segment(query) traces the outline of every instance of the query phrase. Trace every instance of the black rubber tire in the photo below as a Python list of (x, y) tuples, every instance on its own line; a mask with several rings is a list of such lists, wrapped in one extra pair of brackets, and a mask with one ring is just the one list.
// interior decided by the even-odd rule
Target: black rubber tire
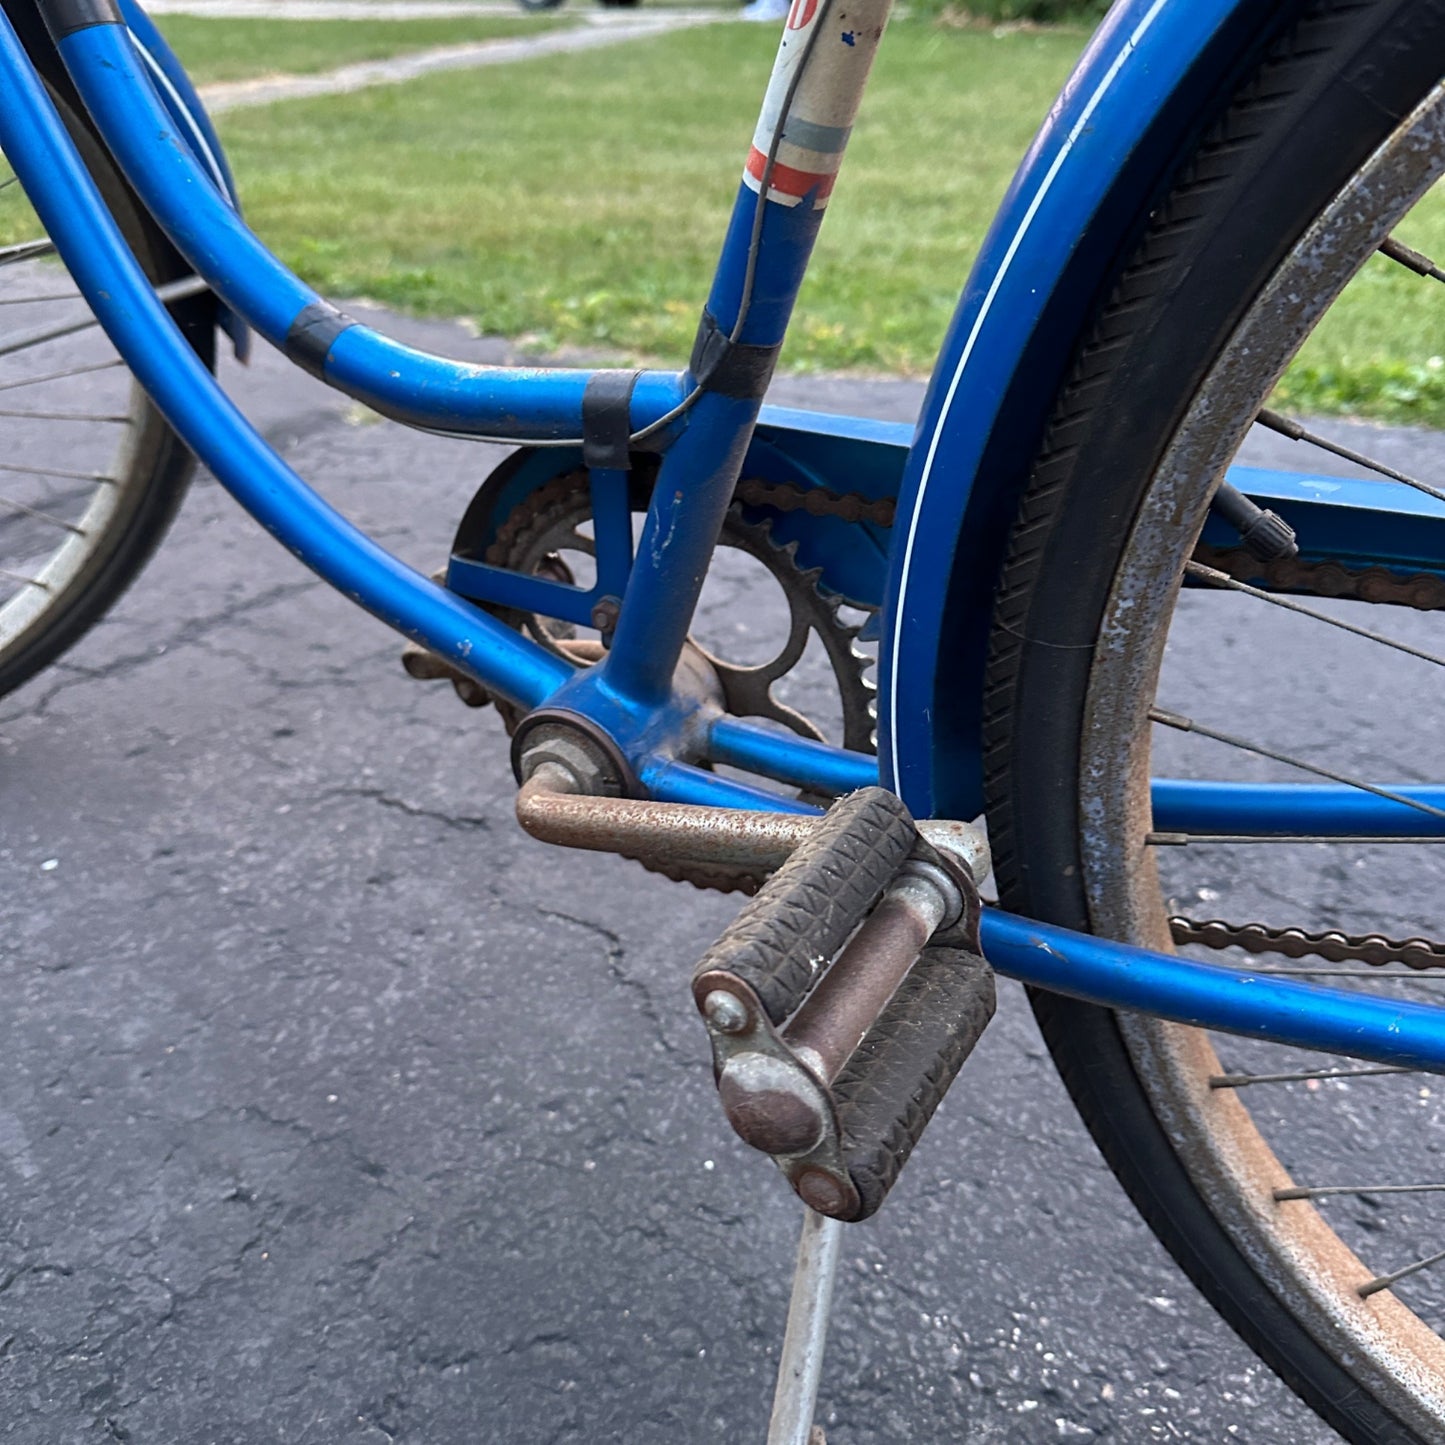
[[(998, 586), (984, 696), (984, 764), (988, 819), (1002, 905), (1014, 911), (1086, 931), (1092, 926), (1081, 880), (1079, 739), (1095, 641), (1125, 541), (1157, 463), (1215, 357), (1290, 247), (1374, 148), (1438, 81), (1445, 68), (1445, 9), (1419, 0), (1282, 5), (1261, 57), (1203, 115), (1192, 144), (1162, 171), (1154, 205), (1137, 217), (1137, 242), (1096, 300), (1032, 467)], [(1160, 1240), (1229, 1323), (1330, 1426), (1356, 1445), (1394, 1445), (1422, 1438), (1367, 1392), (1287, 1312), (1216, 1221), (1153, 1111), (1111, 1011), (1036, 992), (1034, 1011), (1070, 1094), (1115, 1174)]]
[[(34, 626), (0, 650), (0, 696), (8, 694), (57, 659), (106, 614), (143, 568), (164, 536), (181, 503), (195, 469), (194, 457), (136, 385), (129, 404), (136, 419), (125, 504), (116, 512), (99, 546)], [(51, 95), (111, 211), (147, 276), (157, 285), (191, 274), (189, 269), (119, 175), (104, 148), (58, 83), (48, 80)], [(215, 367), (215, 301), (208, 294), (174, 304), (171, 312), (204, 362)]]

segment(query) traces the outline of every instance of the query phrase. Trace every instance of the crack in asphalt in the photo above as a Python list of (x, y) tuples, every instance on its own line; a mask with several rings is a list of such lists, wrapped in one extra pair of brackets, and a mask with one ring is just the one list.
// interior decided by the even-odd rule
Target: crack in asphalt
[(539, 917), (555, 920), (591, 933), (603, 941), (609, 976), (618, 984), (637, 998), (641, 1014), (651, 1024), (656, 1041), (668, 1059), (690, 1075), (697, 1073), (703, 1064), (702, 1060), (679, 1048), (668, 1038), (663, 1015), (660, 1011), (649, 984), (627, 972), (623, 965), (627, 950), (619, 934), (599, 923), (538, 905), (535, 910)]
[(0, 727), (27, 718), (41, 718), (57, 697), (77, 686), (115, 679), (157, 662), (167, 655), (202, 642), (214, 631), (234, 624), (254, 613), (301, 596), (325, 585), (320, 579), (314, 578), (277, 584), (260, 593), (218, 611), (188, 620), (168, 637), (142, 652), (125, 654), (97, 667), (83, 668), (71, 662), (67, 675), (47, 689), (31, 704), (16, 711), (0, 714)]
[(326, 801), (336, 798), (350, 797), (374, 802), (383, 807), (400, 812), (407, 816), (437, 822), (447, 827), (464, 831), (491, 832), (492, 820), (484, 815), (457, 814), (424, 807), (394, 796), (382, 789), (354, 787), (327, 789), (316, 801)]

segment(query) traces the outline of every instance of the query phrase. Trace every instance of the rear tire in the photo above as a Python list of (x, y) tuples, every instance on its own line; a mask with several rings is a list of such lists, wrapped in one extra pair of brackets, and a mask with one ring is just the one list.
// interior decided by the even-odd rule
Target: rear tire
[[(1275, 327), (1281, 355), (1256, 375), (1241, 361), (1232, 394), (1224, 383), (1250, 321), (1270, 320), (1268, 285), (1288, 271), (1296, 243), (1439, 80), (1445, 55), (1445, 14), (1416, 0), (1293, 6), (1261, 64), (1217, 103), (1201, 139), (1170, 165), (1135, 246), (1082, 330), (1071, 373), (1057, 396), (1020, 508), (997, 594), (984, 696), (986, 804), (1002, 905), (1026, 915), (1167, 950), (1169, 933), (1148, 847), (1148, 711), (1177, 587), (1218, 475), (1299, 339)], [(1038, 992), (1033, 1008), (1071, 1096), (1113, 1170), (1163, 1244), (1239, 1334), (1334, 1428), (1356, 1445), (1445, 1440), (1445, 1346), (1402, 1319), (1388, 1291), (1369, 1306), (1333, 1277), (1348, 1251), (1323, 1224), (1308, 1226), (1302, 1263), (1286, 1264), (1251, 1219), (1267, 1208), (1205, 1159), (1215, 1142), (1191, 1113), (1152, 1072), (1163, 1048), (1193, 1049), (1203, 1036)], [(1163, 577), (1157, 611), (1120, 621), (1118, 589), (1147, 554)], [(1365, 225), (1354, 238), (1358, 256), (1336, 256), (1340, 285), (1377, 244)], [(1219, 458), (1183, 476), (1167, 471), (1194, 428), (1194, 458)], [(1391, 1337), (1373, 1353), (1360, 1342), (1370, 1328)], [(1260, 1140), (1259, 1169), (1279, 1167)]]

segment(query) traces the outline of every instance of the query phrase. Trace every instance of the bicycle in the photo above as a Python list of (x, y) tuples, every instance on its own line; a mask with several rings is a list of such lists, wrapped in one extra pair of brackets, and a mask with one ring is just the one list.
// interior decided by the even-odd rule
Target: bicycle
[[(550, 841), (623, 853), (687, 878), (757, 893), (693, 981), (731, 1123), (774, 1158), (810, 1208), (776, 1438), (807, 1438), (836, 1226), (876, 1211), (991, 1013), (992, 968), (1023, 980), (1074, 1102), (1145, 1219), (1226, 1320), (1349, 1440), (1445, 1439), (1440, 1341), (1427, 1323), (1430, 1253), (1378, 1270), (1361, 1263), (1329, 1200), (1435, 1192), (1437, 1182), (1296, 1181), (1275, 1153), (1299, 1145), (1266, 1104), (1247, 1109), (1241, 1094), (1442, 1069), (1442, 1015), (1412, 994), (1346, 990), (1172, 952), (1176, 943), (1323, 960), (1396, 978), (1440, 965), (1445, 951), (1426, 939), (1189, 919), (1167, 909), (1159, 854), (1271, 841), (1279, 846), (1428, 847), (1443, 836), (1445, 792), (1307, 758), (1155, 703), (1167, 637), (1217, 591), (1363, 631), (1295, 593), (1430, 610), (1440, 607), (1432, 484), (1350, 451), (1385, 480), (1373, 489), (1229, 466), (1251, 426), (1339, 452), (1339, 444), (1267, 405), (1275, 379), (1374, 252), (1429, 283), (1445, 273), (1393, 233), (1439, 174), (1444, 19), (1427, 3), (1279, 5), (1128, 0), (1111, 13), (1024, 163), (962, 297), (916, 434), (759, 410), (888, 8), (799, 4), (790, 18), (692, 360), (686, 372), (502, 372), (413, 353), (354, 323), (289, 275), (244, 228), (216, 142), (164, 44), (129, 2), (47, 0), (0, 33), (0, 71), (10, 92), (0, 142), (63, 260), (161, 415), (246, 507), (324, 579), (421, 645), (411, 667), (497, 701), (513, 730), (523, 826)], [(213, 320), (252, 328), (326, 382), (419, 429), (524, 443), (463, 517), (443, 588), (407, 570), (324, 506), (230, 408), (208, 374)], [(882, 639), (876, 761), (866, 708), (837, 747), (770, 693), (782, 670), (732, 668), (687, 640), (696, 599), (719, 535), (741, 544), (762, 523), (822, 592), (878, 617)], [(0, 677), (15, 686), (75, 637), (140, 561), (180, 487), (177, 453), (147, 402), (131, 399), (133, 425), (159, 442), (122, 458), (135, 515), (104, 554), (65, 541), (0, 610)], [(1230, 747), (1250, 777), (1150, 779), (1152, 729)], [(1368, 1068), (1225, 1068), (1206, 1029), (1366, 1060)], [(56, 525), (87, 544), (95, 528), (11, 502), (25, 528)], [(978, 908), (988, 848), (1003, 908)], [(74, 130), (103, 182), (108, 208), (67, 136)], [(785, 661), (822, 619), (798, 613)], [(31, 60), (64, 106), (69, 127), (52, 112)], [(123, 243), (112, 209), (139, 243), (144, 270)], [(989, 838), (959, 822), (986, 811)], [(1274, 765), (1318, 781), (1278, 783)]]

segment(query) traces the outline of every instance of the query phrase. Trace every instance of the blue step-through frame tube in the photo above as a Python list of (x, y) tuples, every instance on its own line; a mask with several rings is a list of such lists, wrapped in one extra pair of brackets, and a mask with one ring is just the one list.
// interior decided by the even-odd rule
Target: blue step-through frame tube
[[(125, 25), (118, 18), (74, 31), (59, 41), (60, 53), (98, 129), (107, 137), (116, 161), (178, 249), (225, 303), (275, 347), (305, 361), (327, 382), (390, 418), (433, 430), (548, 443), (576, 442), (581, 436), (582, 396), (592, 372), (583, 369), (480, 366), (439, 357), (399, 343), (363, 323), (344, 324), (330, 305), (271, 254), (215, 184), (153, 86), (151, 76)], [(678, 372), (644, 371), (632, 392), (632, 430), (644, 431), (677, 406), (686, 391), (686, 378)], [(337, 332), (317, 347), (306, 332), (320, 333)]]

